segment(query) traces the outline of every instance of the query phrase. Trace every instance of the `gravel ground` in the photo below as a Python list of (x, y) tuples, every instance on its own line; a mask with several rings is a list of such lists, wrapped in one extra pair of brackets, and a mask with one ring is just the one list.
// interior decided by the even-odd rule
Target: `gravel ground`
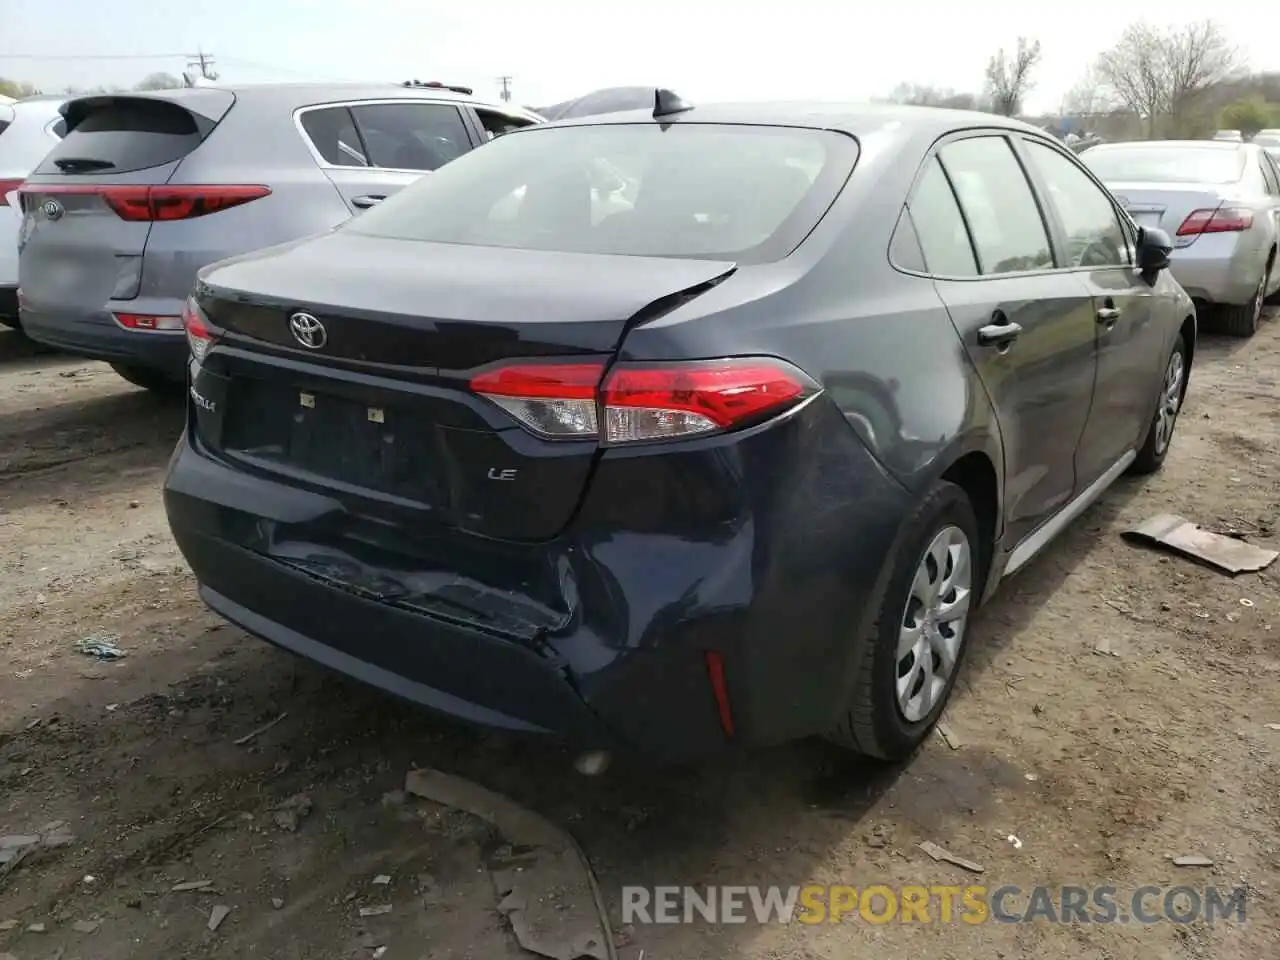
[[(0, 959), (56, 957), (485, 958), (522, 957), (496, 906), (486, 867), (500, 838), (470, 816), (395, 793), (414, 764), (454, 771), (501, 791), (569, 828), (589, 853), (611, 909), (623, 960), (905, 958), (1227, 958), (1280, 956), (1275, 896), (1280, 878), (1280, 566), (1235, 578), (1120, 541), (1120, 531), (1154, 513), (1172, 512), (1268, 546), (1280, 544), (1280, 323), (1270, 322), (1249, 343), (1204, 338), (1170, 461), (1157, 477), (1120, 483), (996, 599), (974, 625), (973, 648), (946, 722), (957, 747), (932, 739), (909, 764), (890, 768), (856, 763), (822, 743), (804, 743), (691, 769), (658, 771), (621, 764), (599, 779), (579, 778), (559, 750), (460, 730), (252, 640), (205, 611), (167, 532), (158, 492), (182, 412), (126, 385), (102, 365), (37, 353), (13, 333), (0, 334), (0, 838), (52, 830), (56, 839), (0, 878)], [(924, 922), (785, 924), (621, 924), (622, 886), (771, 884), (1113, 886), (1122, 905), (1142, 885), (1247, 888), (1248, 923), (1097, 924)], [(107, 664), (77, 653), (77, 640), (111, 635), (128, 656)], [(918, 843), (930, 840), (985, 867), (981, 876), (925, 856)], [(1174, 866), (1172, 856), (1206, 855), (1211, 866)], [(215, 931), (207, 921), (217, 905), (231, 910)], [(235, 741), (284, 714), (283, 720), (246, 743)], [(173, 892), (175, 883), (204, 880), (203, 889)], [(393, 909), (369, 918), (359, 910), (381, 904)]]

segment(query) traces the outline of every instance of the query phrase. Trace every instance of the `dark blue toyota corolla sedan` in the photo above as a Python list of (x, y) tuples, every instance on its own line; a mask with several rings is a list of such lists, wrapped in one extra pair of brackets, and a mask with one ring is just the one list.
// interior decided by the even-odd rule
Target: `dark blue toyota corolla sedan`
[(974, 608), (1124, 473), (1157, 470), (1168, 452), (1196, 347), (1193, 305), (1168, 272), (1169, 237), (1137, 226), (1070, 152), (1036, 129), (1001, 117), (921, 108), (790, 104), (693, 107), (660, 90), (653, 109), (535, 126), (499, 137), (333, 232), (226, 261), (204, 269), (184, 316), (191, 349), (189, 418), (165, 486), (169, 523), (210, 607), (254, 635), (442, 713), (487, 726), (561, 736), (587, 749), (634, 748), (671, 760), (822, 733), (874, 757), (903, 757), (928, 733), (952, 691)]

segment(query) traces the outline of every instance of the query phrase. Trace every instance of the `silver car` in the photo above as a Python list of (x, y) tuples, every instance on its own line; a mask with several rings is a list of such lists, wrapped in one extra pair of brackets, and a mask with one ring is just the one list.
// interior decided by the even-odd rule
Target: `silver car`
[(59, 96), (38, 96), (15, 101), (0, 97), (0, 323), (14, 325), (18, 322), (17, 292), (18, 280), (18, 256), (17, 243), (21, 224), (18, 191), (28, 176), (65, 132), (65, 122), (57, 110), (65, 97)]
[(80, 97), (62, 106), (68, 133), (22, 186), (19, 274), (21, 324), (30, 338), (82, 356), (109, 361), (120, 376), (147, 389), (168, 391), (184, 383), (187, 354), (181, 311), (200, 267), (235, 255), (325, 232), (494, 136), (542, 119), (518, 107), (479, 102), (467, 88), (427, 84), (296, 84), (218, 87)]
[(1280, 270), (1274, 269), (1280, 232), (1280, 169), (1267, 151), (1255, 145), (1222, 141), (1150, 141), (1099, 145), (1080, 153), (1081, 158), (1110, 189), (1138, 225), (1163, 228), (1175, 240), (1171, 270), (1188, 294), (1203, 307), (1211, 307), (1208, 318), (1228, 334), (1250, 337), (1256, 329), (1265, 300), (1280, 288)]

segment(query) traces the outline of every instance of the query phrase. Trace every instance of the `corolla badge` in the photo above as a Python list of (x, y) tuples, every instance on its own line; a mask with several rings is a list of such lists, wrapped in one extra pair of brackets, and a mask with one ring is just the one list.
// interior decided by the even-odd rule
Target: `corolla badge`
[(290, 329), (296, 341), (308, 349), (319, 349), (326, 345), (327, 339), (327, 332), (323, 324), (313, 315), (303, 312), (293, 313), (289, 320)]
[(55, 199), (47, 199), (42, 203), (40, 208), (45, 217), (49, 220), (58, 220), (63, 216), (64, 210), (63, 206)]

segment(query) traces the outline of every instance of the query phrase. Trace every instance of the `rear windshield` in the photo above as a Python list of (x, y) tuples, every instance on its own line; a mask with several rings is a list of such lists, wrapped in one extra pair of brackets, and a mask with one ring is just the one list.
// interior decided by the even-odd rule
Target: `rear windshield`
[(203, 134), (194, 116), (186, 109), (173, 103), (139, 98), (111, 100), (93, 110), (50, 152), (37, 170), (37, 174), (109, 174), (143, 170), (180, 160), (202, 142)]
[(528, 128), (495, 140), (444, 166), (348, 224), (344, 229), (378, 237), (564, 252), (721, 259), (758, 263), (787, 256), (817, 224), (847, 179), (857, 158), (857, 143), (842, 134), (809, 129), (679, 122), (666, 127), (651, 123)]
[(1093, 148), (1080, 153), (1080, 158), (1104, 182), (1136, 181), (1225, 184), (1237, 182), (1243, 176), (1245, 161), (1244, 150), (1218, 147), (1136, 145), (1132, 147), (1110, 146)]

